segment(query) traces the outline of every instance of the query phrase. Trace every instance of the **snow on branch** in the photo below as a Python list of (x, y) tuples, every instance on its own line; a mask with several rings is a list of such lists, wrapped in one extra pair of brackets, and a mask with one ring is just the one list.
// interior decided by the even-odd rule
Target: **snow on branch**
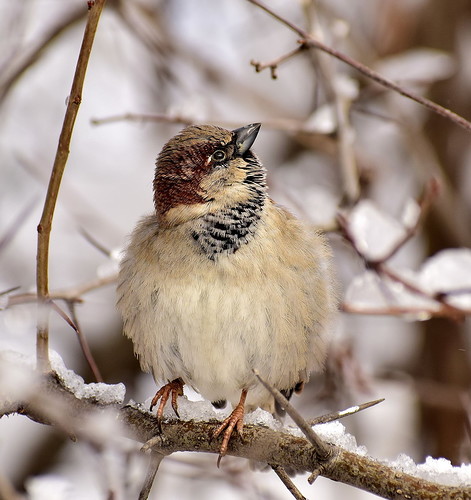
[[(130, 438), (141, 443), (152, 441), (152, 452), (165, 457), (179, 450), (219, 454), (219, 443), (211, 438), (221, 416), (214, 412), (213, 418), (209, 417), (208, 402), (192, 403), (181, 397), (180, 408), (185, 408), (184, 420), (169, 418), (164, 422), (162, 435), (158, 431), (158, 424), (153, 414), (134, 404), (122, 405), (123, 385), (87, 384), (65, 367), (57, 355), (50, 356), (57, 373), (39, 374), (31, 368), (32, 363), (11, 354), (2, 354), (0, 361), (0, 416), (19, 413), (37, 422), (53, 426), (80, 440), (90, 443), (99, 448), (113, 446), (116, 453), (127, 449), (122, 438)], [(315, 449), (298, 428), (287, 428), (259, 409), (245, 425), (243, 439), (238, 436), (231, 440), (228, 454), (269, 464), (273, 467), (302, 472), (318, 470), (321, 476), (371, 492), (385, 498), (431, 498), (471, 499), (471, 488), (464, 485), (471, 483), (471, 466), (453, 467), (445, 459), (431, 460), (417, 467), (409, 457), (402, 456), (392, 463), (380, 462), (368, 456), (365, 448), (357, 446), (354, 437), (345, 433), (345, 428), (338, 422), (317, 425), (314, 430), (329, 449), (329, 458), (320, 459)]]
[(421, 198), (416, 202), (411, 200), (405, 211), (402, 223), (384, 213), (371, 200), (362, 200), (348, 213), (338, 215), (338, 222), (341, 233), (364, 263), (365, 271), (354, 278), (348, 288), (342, 308), (345, 312), (361, 314), (374, 314), (405, 315), (411, 319), (424, 320), (434, 317), (445, 317), (455, 320), (461, 320), (471, 313), (471, 250), (462, 248), (444, 250), (426, 260), (418, 271), (407, 269), (393, 269), (389, 262), (408, 241), (417, 234), (421, 222), (439, 191), (437, 181), (432, 179)]

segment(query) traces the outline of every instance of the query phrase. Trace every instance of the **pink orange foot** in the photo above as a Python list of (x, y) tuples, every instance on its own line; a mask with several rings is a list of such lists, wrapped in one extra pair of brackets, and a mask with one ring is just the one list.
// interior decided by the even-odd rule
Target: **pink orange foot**
[(243, 390), (238, 404), (231, 413), (222, 423), (214, 433), (213, 438), (217, 437), (224, 431), (222, 444), (221, 445), (217, 465), (219, 467), (222, 457), (226, 455), (229, 442), (235, 427), (240, 436), (242, 436), (243, 430), (243, 420), (245, 411), (244, 408), (245, 401), (247, 394), (247, 390)]
[(179, 417), (178, 411), (177, 398), (179, 396), (183, 396), (183, 387), (184, 383), (182, 379), (179, 378), (167, 383), (157, 392), (152, 400), (150, 407), (150, 412), (155, 407), (160, 399), (160, 401), (156, 416), (158, 423), (160, 432), (161, 430), (161, 422), (165, 405), (171, 396), (171, 404), (175, 414)]

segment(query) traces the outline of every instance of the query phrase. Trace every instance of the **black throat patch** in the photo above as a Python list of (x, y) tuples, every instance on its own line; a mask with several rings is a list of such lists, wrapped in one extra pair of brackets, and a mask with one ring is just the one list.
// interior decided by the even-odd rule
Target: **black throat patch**
[(209, 259), (214, 260), (221, 254), (231, 254), (237, 251), (241, 246), (250, 242), (256, 231), (265, 200), (265, 194), (260, 194), (259, 198), (252, 198), (248, 201), (220, 211), (216, 213), (207, 215), (202, 218), (200, 227), (192, 232), (192, 237)]
[(265, 172), (254, 155), (250, 154), (247, 159), (247, 176), (243, 182), (248, 185), (251, 193), (250, 198), (246, 201), (224, 209), (214, 213), (208, 214), (201, 218), (197, 228), (193, 230), (192, 237), (200, 248), (210, 260), (216, 260), (221, 254), (233, 254), (243, 245), (249, 243), (253, 238), (258, 226), (266, 199)]

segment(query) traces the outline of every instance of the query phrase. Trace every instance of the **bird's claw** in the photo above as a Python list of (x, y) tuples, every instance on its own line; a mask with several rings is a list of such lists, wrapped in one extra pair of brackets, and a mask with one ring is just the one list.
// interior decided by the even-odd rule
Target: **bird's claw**
[(178, 378), (168, 383), (159, 389), (152, 400), (150, 407), (150, 412), (156, 406), (160, 398), (160, 402), (158, 407), (156, 416), (158, 424), (159, 430), (162, 433), (161, 423), (163, 415), (164, 407), (171, 396), (171, 404), (174, 411), (177, 417), (180, 418), (178, 411), (177, 396), (183, 396), (183, 383), (182, 379)]
[(232, 412), (222, 423), (216, 430), (211, 438), (216, 438), (224, 431), (222, 443), (219, 452), (219, 456), (217, 461), (217, 465), (219, 468), (221, 460), (227, 453), (228, 445), (234, 429), (234, 427), (242, 438), (243, 432), (243, 420), (245, 412), (244, 407), (246, 391), (244, 391), (239, 403)]

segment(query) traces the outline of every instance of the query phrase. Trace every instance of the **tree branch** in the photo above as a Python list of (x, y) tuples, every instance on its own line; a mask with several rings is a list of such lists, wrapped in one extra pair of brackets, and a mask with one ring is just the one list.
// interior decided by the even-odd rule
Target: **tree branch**
[(10, 58), (10, 65), (2, 65), (0, 81), (0, 103), (3, 102), (15, 84), (27, 70), (37, 62), (46, 51), (49, 46), (62, 34), (85, 16), (85, 10), (83, 5), (78, 5), (71, 8), (63, 17), (58, 20), (40, 36), (38, 42), (29, 42), (22, 52), (13, 54)]
[(471, 123), (458, 114), (406, 89), (402, 86), (384, 77), (367, 66), (355, 60), (343, 53), (335, 49), (324, 44), (315, 38), (306, 31), (275, 12), (266, 5), (258, 0), (247, 0), (251, 3), (260, 8), (303, 38), (302, 43), (311, 48), (317, 49), (327, 53), (355, 69), (364, 75), (377, 83), (402, 95), (422, 105), (435, 113), (444, 117), (452, 121), (469, 132), (471, 132)]
[(297, 500), (308, 500), (301, 493), (288, 475), (283, 467), (277, 465), (273, 465), (272, 468), (288, 490), (293, 496)]
[(272, 61), (265, 63), (259, 61), (251, 60), (250, 64), (254, 66), (256, 72), (260, 72), (267, 68), (270, 68), (271, 76), (272, 79), (277, 79), (277, 69), (279, 65), (283, 63), (297, 55), (303, 52), (307, 47), (301, 42), (299, 46), (288, 53), (283, 55)]
[[(467, 500), (471, 499), (471, 488), (445, 486), (414, 477), (366, 456), (359, 455), (334, 445), (335, 457), (328, 462), (320, 461), (310, 442), (285, 430), (275, 430), (258, 425), (248, 425), (244, 427), (244, 437), (234, 436), (229, 445), (228, 455), (241, 457), (300, 472), (318, 470), (321, 476), (373, 493), (387, 499), (419, 498), (423, 500), (442, 498)], [(55, 376), (51, 374), (41, 376), (29, 397), (13, 402), (14, 392), (6, 395), (4, 386), (0, 390), (0, 416), (16, 412), (24, 415), (37, 422), (52, 425), (78, 438), (99, 445), (96, 441), (100, 437), (90, 431), (90, 425), (83, 426), (84, 419), (105, 410), (116, 410), (116, 418), (122, 425), (123, 435), (144, 443), (158, 435), (158, 423), (154, 415), (133, 406), (103, 405), (96, 401), (78, 398), (63, 387)], [(171, 419), (165, 422), (159, 439), (153, 440), (152, 452), (167, 455), (179, 451), (205, 452), (218, 454), (220, 444), (211, 438), (219, 422), (215, 420), (206, 422)]]
[(48, 347), (49, 327), (47, 303), (49, 299), (48, 272), (49, 258), (49, 243), (53, 217), (62, 177), (67, 162), (72, 134), (79, 107), (81, 103), (83, 86), (89, 59), (100, 16), (106, 0), (89, 1), (89, 13), (69, 98), (51, 175), (49, 183), (42, 215), (37, 229), (38, 233), (37, 263), (36, 276), (40, 313), (38, 317), (37, 334), (37, 367), (43, 371), (49, 370)]

